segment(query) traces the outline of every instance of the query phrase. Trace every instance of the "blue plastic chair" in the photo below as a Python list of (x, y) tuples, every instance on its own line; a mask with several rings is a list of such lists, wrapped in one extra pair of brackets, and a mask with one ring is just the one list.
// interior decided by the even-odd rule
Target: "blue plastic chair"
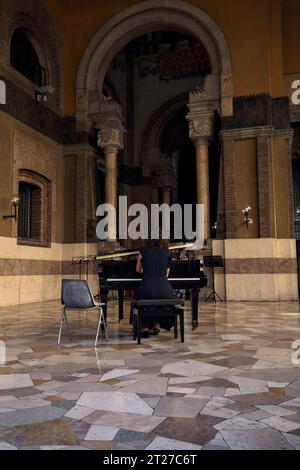
[(96, 302), (93, 296), (88, 283), (86, 280), (71, 280), (63, 279), (61, 289), (61, 301), (63, 308), (61, 313), (60, 326), (58, 338), (58, 345), (60, 343), (63, 324), (65, 321), (69, 336), (71, 339), (67, 316), (67, 310), (83, 310), (85, 311), (95, 309), (99, 310), (99, 316), (96, 336), (95, 341), (95, 347), (97, 344), (98, 338), (101, 325), (103, 325), (107, 341), (108, 339), (107, 328), (102, 306), (105, 304)]

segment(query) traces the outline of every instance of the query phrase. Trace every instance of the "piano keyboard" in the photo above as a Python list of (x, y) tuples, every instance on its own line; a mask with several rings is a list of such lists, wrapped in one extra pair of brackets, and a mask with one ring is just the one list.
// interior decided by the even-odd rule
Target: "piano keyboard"
[[(140, 278), (119, 278), (121, 279), (114, 278), (110, 278), (112, 279), (107, 279), (108, 282), (135, 282), (143, 280)], [(169, 281), (199, 281), (202, 279), (200, 278), (188, 277), (190, 278), (168, 278)]]

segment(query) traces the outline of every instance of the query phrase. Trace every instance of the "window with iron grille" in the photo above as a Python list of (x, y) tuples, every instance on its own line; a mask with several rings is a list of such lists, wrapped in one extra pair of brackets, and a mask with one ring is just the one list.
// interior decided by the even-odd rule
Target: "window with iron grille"
[(28, 170), (20, 170), (19, 175), (19, 184), (18, 182), (19, 194), (18, 223), (18, 244), (23, 244), (35, 246), (50, 246), (51, 240), (51, 185), (50, 181), (40, 175)]
[(41, 188), (33, 184), (21, 181), (19, 184), (19, 207), (18, 230), (18, 237), (25, 239), (29, 239), (41, 241), (41, 219), (42, 213)]

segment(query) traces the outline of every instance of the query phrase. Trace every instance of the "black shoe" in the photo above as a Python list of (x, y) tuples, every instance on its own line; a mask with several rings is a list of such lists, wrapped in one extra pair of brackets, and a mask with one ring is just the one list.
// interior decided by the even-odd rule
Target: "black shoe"
[(160, 329), (158, 328), (154, 328), (152, 334), (155, 335), (159, 335), (160, 331)]
[(150, 332), (148, 331), (145, 331), (141, 332), (141, 337), (144, 338), (149, 338), (150, 336)]

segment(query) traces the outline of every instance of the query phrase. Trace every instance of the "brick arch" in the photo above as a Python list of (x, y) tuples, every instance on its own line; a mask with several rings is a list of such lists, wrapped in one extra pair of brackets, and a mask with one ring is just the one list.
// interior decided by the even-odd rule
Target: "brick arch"
[(10, 46), (12, 35), (17, 28), (23, 28), (25, 32), (32, 44), (39, 58), (41, 65), (46, 66), (50, 84), (56, 89), (56, 106), (60, 107), (60, 91), (61, 85), (59, 61), (57, 52), (60, 46), (57, 32), (51, 20), (41, 2), (37, 0), (29, 0), (25, 3), (21, 0), (16, 0), (8, 2), (0, 0), (0, 28), (2, 31), (2, 35), (0, 46), (3, 52), (1, 55), (0, 61), (6, 70), (10, 68)]

